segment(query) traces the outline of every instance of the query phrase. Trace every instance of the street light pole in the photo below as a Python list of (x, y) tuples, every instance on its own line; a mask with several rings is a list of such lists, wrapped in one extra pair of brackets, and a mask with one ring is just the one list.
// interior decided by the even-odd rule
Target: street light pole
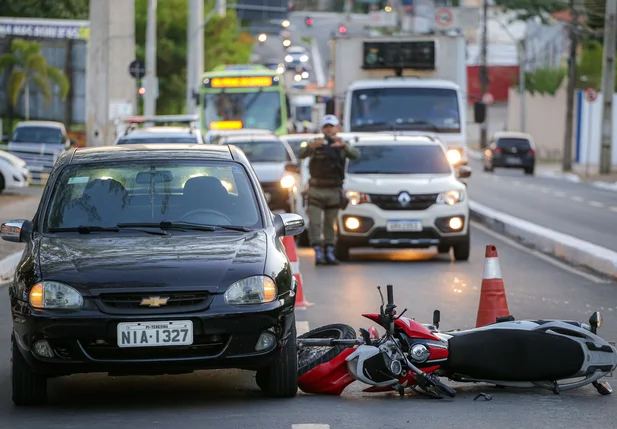
[(156, 42), (157, 0), (148, 0), (146, 39), (146, 60), (145, 87), (146, 91), (144, 95), (144, 114), (147, 116), (152, 116), (156, 114), (156, 93), (158, 89), (156, 86), (156, 60), (157, 46)]

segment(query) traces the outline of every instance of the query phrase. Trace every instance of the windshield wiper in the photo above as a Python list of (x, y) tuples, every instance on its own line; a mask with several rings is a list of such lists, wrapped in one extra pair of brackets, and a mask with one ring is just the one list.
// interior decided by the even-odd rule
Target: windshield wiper
[(198, 229), (210, 231), (214, 231), (218, 228), (244, 232), (250, 232), (251, 230), (247, 227), (235, 225), (223, 225), (201, 224), (197, 224), (188, 222), (180, 221), (162, 221), (161, 226), (163, 223), (173, 225), (176, 227), (185, 227), (188, 229)]
[(415, 120), (409, 119), (411, 120), (406, 120), (402, 121), (403, 126), (404, 125), (422, 125), (427, 126), (437, 132), (439, 131), (439, 127), (433, 123), (423, 120)]
[[(122, 227), (116, 226), (112, 227), (108, 227), (92, 225), (81, 225), (76, 227), (54, 228), (49, 228), (49, 232), (67, 232), (76, 231), (80, 234), (88, 234), (94, 232), (120, 232)], [(138, 229), (133, 228), (137, 231), (143, 232), (148, 234), (157, 235), (168, 235), (168, 233), (164, 231), (150, 231)]]
[(117, 225), (120, 228), (145, 227), (150, 227), (159, 228), (163, 230), (168, 230), (172, 229), (179, 230), (186, 230), (190, 229), (194, 230), (213, 231), (215, 230), (215, 228), (199, 224), (195, 224), (173, 221), (164, 221), (160, 222), (153, 222), (149, 223), (145, 222), (133, 223), (121, 223)]

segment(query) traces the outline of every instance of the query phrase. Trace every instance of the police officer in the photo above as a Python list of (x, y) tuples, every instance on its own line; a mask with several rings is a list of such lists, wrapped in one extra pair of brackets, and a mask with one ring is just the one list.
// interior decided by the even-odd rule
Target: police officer
[[(344, 208), (347, 202), (342, 189), (345, 176), (346, 158), (357, 159), (360, 154), (359, 150), (346, 143), (336, 135), (340, 127), (340, 123), (336, 115), (325, 115), (321, 123), (324, 137), (314, 139), (299, 151), (299, 159), (310, 157), (309, 165), (310, 177), (307, 195), (308, 202), (307, 213), (309, 220), (309, 226), (308, 231), (310, 244), (315, 251), (317, 265), (335, 265), (339, 263), (335, 256), (336, 235), (334, 227), (339, 209)], [(322, 228), (324, 237), (325, 253), (321, 242)]]

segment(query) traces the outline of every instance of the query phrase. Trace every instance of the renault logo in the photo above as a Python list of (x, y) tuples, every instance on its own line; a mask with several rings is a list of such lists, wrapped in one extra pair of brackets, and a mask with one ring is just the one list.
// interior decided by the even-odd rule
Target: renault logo
[(404, 192), (402, 192), (397, 198), (401, 206), (406, 206), (410, 203), (411, 199), (410, 195), (408, 193)]
[(140, 306), (159, 307), (163, 305), (166, 305), (169, 299), (169, 297), (165, 297), (163, 298), (156, 296), (142, 299)]

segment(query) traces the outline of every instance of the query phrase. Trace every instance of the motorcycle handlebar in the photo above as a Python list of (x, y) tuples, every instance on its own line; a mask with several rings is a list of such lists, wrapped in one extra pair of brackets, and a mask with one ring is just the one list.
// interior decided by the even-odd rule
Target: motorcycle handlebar
[(387, 285), (387, 304), (389, 305), (393, 305), (394, 303), (393, 290), (393, 286), (391, 285)]

